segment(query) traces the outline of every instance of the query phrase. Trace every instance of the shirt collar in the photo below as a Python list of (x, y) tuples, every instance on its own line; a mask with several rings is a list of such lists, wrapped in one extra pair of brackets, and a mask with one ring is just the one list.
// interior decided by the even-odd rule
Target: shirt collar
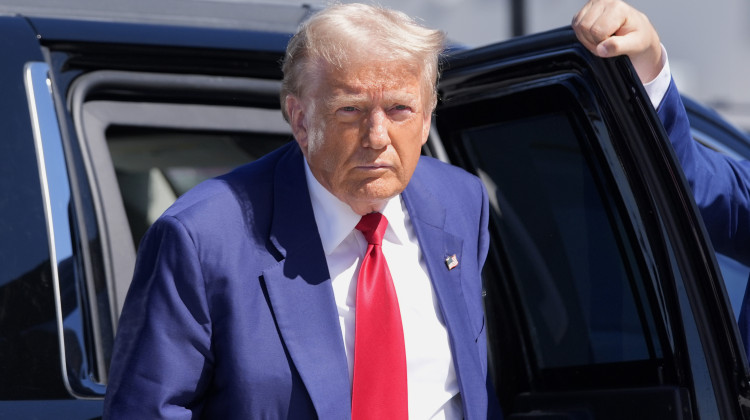
[[(326, 255), (330, 255), (355, 228), (361, 217), (352, 210), (350, 206), (340, 200), (318, 182), (312, 173), (306, 160), (304, 161), (306, 180), (311, 199), (314, 215), (324, 251)], [(388, 241), (401, 244), (408, 241), (407, 225), (408, 221), (408, 214), (399, 196), (388, 200), (382, 212), (389, 222), (384, 238)]]

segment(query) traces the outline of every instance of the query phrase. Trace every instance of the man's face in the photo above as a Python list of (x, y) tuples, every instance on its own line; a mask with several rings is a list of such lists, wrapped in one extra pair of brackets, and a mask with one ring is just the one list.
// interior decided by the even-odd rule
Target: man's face
[(374, 61), (357, 64), (341, 70), (325, 65), (316, 66), (312, 79), (301, 98), (289, 96), (286, 104), (293, 131), (314, 176), (325, 188), (359, 214), (382, 210), (384, 201), (401, 193), (407, 185), (416, 167), (422, 146), (426, 142), (430, 126), (430, 110), (425, 108), (425, 95), (419, 72), (408, 66)]

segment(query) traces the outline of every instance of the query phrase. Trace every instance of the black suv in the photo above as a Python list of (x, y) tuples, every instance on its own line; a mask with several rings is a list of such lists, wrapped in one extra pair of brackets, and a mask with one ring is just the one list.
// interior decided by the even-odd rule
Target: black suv
[[(665, 134), (627, 59), (597, 60), (577, 43), (571, 29), (565, 28), (474, 50), (452, 53), (446, 62), (433, 131), (423, 152), (475, 172), (490, 191), (492, 244), (484, 274), (490, 367), (507, 419), (715, 419), (750, 418), (748, 368), (718, 263)], [(271, 30), (234, 29), (0, 15), (0, 133), (0, 414), (0, 418), (99, 418), (118, 315), (132, 274), (136, 249), (143, 232), (175, 198), (198, 182), (255, 159), (292, 139), (279, 110), (280, 61), (290, 34), (309, 9), (246, 5), (245, 14), (272, 13)], [(724, 128), (715, 116), (696, 106), (690, 109), (705, 141), (749, 157), (747, 141), (741, 133)]]

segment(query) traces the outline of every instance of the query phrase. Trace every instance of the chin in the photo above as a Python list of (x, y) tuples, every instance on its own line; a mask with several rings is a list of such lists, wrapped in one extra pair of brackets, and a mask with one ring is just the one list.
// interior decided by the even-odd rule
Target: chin
[(378, 191), (380, 192), (371, 192), (364, 194), (361, 193), (349, 195), (347, 200), (342, 200), (351, 206), (357, 213), (363, 214), (375, 211), (381, 211), (388, 200), (398, 195), (402, 191), (398, 190), (394, 192)]
[(402, 192), (404, 188), (390, 186), (387, 188), (378, 188), (370, 189), (360, 196), (364, 200), (362, 201), (381, 202), (386, 201), (398, 195)]

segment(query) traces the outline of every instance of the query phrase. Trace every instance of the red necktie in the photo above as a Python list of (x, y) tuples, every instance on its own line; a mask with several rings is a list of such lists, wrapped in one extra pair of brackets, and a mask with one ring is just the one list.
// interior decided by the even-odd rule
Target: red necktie
[(398, 302), (392, 278), (381, 249), (382, 240), (388, 223), (386, 218), (380, 213), (371, 213), (362, 217), (356, 228), (362, 232), (368, 243), (367, 250), (362, 262), (357, 282), (354, 366), (353, 383), (352, 420), (375, 419), (408, 419), (407, 378), (405, 348), (403, 330)]

